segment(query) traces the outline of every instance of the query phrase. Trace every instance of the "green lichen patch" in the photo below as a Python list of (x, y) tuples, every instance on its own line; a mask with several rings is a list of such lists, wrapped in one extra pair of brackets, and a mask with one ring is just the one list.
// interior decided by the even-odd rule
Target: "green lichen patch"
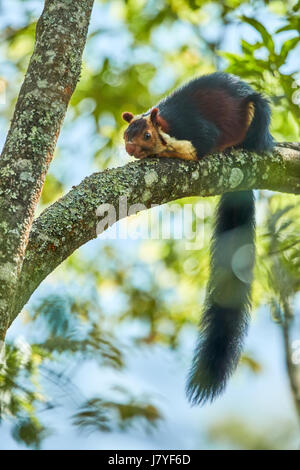
[(15, 269), (15, 265), (13, 263), (7, 262), (1, 265), (0, 266), (0, 279), (1, 281), (5, 281), (8, 284), (13, 283), (16, 277)]
[(231, 189), (235, 188), (240, 185), (244, 178), (244, 174), (242, 170), (239, 168), (232, 168), (229, 179), (229, 184)]
[(151, 169), (145, 173), (144, 178), (146, 186), (150, 187), (151, 186), (155, 183), (158, 182), (159, 178), (157, 173), (155, 170)]

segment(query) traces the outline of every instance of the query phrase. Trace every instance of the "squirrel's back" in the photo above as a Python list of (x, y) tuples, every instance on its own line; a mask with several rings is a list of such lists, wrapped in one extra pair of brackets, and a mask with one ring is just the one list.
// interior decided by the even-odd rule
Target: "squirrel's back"
[(251, 86), (232, 74), (217, 72), (212, 74), (199, 77), (192, 80), (177, 89), (158, 104), (159, 114), (168, 124), (171, 135), (179, 140), (190, 140), (197, 150), (198, 158), (215, 151), (222, 151), (228, 147), (241, 146), (250, 150), (265, 150), (272, 147), (273, 140), (268, 130), (270, 119), (270, 112), (268, 102), (257, 92), (253, 90)]

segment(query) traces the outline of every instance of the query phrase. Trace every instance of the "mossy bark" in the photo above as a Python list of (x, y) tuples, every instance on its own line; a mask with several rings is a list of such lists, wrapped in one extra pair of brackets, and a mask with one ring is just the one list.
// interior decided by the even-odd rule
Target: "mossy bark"
[(126, 216), (122, 206), (126, 197), (127, 210), (134, 204), (139, 204), (140, 210), (149, 208), (153, 205), (162, 204), (182, 197), (219, 195), (225, 192), (253, 189), (263, 189), (300, 194), (300, 151), (281, 148), (275, 150), (273, 154), (258, 155), (241, 151), (236, 151), (226, 155), (212, 155), (199, 162), (192, 162), (175, 159), (160, 159), (154, 158), (128, 164), (124, 166), (96, 173), (86, 178), (66, 195), (44, 211), (35, 221), (32, 228), (18, 288), (18, 296), (14, 311), (13, 318), (17, 315), (41, 281), (75, 250), (97, 236), (96, 229), (99, 219), (95, 213), (101, 204), (109, 204), (114, 208), (117, 220)]
[(35, 47), (17, 102), (10, 129), (0, 159), (0, 320), (0, 339), (4, 337), (5, 331), (9, 323), (13, 301), (33, 219), (35, 208), (39, 198), (49, 164), (52, 158), (61, 126), (72, 94), (80, 77), (82, 54), (86, 41), (93, 0), (46, 0), (42, 14), (37, 24)]

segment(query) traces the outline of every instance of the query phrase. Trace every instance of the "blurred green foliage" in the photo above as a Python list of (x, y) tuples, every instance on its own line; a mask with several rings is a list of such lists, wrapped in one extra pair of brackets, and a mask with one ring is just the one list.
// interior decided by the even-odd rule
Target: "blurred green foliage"
[(251, 425), (244, 423), (241, 419), (236, 416), (227, 416), (225, 420), (220, 420), (208, 429), (208, 437), (213, 440), (222, 442), (230, 445), (233, 450), (268, 450), (289, 449), (289, 443), (292, 436), (291, 429), (288, 422), (282, 423), (280, 427), (266, 426), (266, 429), (260, 430), (254, 429)]
[[(198, 323), (208, 275), (208, 244), (215, 198), (201, 201), (205, 217), (195, 215), (193, 223), (204, 226), (204, 243), (196, 250), (186, 250), (184, 240), (139, 240), (135, 243), (100, 241), (92, 254), (84, 248), (73, 254), (56, 273), (56, 278), (63, 287), (48, 291), (30, 303), (25, 315), (26, 340), (19, 344), (13, 341), (6, 345), (0, 370), (1, 398), (0, 419), (8, 418), (12, 424), (12, 436), (19, 442), (33, 448), (40, 448), (43, 441), (53, 430), (43, 421), (41, 411), (74, 401), (78, 411), (70, 413), (73, 424), (92, 432), (126, 429), (136, 421), (153, 426), (163, 417), (150, 396), (138, 397), (134, 391), (122, 389), (114, 399), (117, 383), (112, 384), (109, 391), (98, 390), (100, 395), (87, 398), (80, 393), (73, 380), (79, 364), (89, 361), (94, 362), (100, 370), (114, 369), (121, 372), (126, 364), (125, 350), (161, 344), (177, 349), (184, 332)], [(300, 2), (227, 0), (223, 2), (196, 0), (103, 0), (96, 3), (85, 53), (81, 79), (72, 98), (69, 111), (56, 154), (56, 159), (46, 179), (41, 199), (40, 210), (58, 198), (68, 188), (76, 163), (63, 167), (66, 156), (85, 164), (83, 172), (124, 163), (120, 157), (123, 151), (122, 136), (125, 126), (121, 119), (121, 111), (143, 112), (176, 86), (193, 76), (220, 69), (237, 74), (270, 97), (272, 108), (272, 133), (277, 140), (299, 141), (300, 95), (299, 70), (292, 64), (299, 54)], [(260, 216), (257, 240), (258, 260), (253, 295), (255, 308), (269, 303), (274, 318), (274, 305), (282, 305), (283, 296), (291, 306), (300, 285), (299, 233), (300, 209), (298, 199), (293, 195), (273, 194), (261, 191), (257, 203)], [(1, 33), (1, 60), (7, 67), (9, 80), (6, 105), (2, 107), (6, 126), (12, 114), (20, 85), (33, 49), (36, 20), (26, 2), (20, 1), (24, 17), (22, 27), (7, 26)], [(224, 433), (230, 435), (238, 448), (258, 447), (256, 441), (260, 437), (231, 423), (230, 434), (226, 426)], [(225, 40), (233, 27), (254, 31), (257, 39), (249, 42), (242, 38), (237, 45), (239, 53), (226, 50)], [(93, 152), (90, 159), (76, 150), (76, 125), (80, 127), (84, 119), (89, 123), (89, 140), (82, 142), (83, 153)], [(257, 12), (263, 10), (281, 23), (279, 27), (269, 29), (267, 19), (264, 24), (257, 19)], [(260, 373), (263, 367), (245, 352), (242, 363), (255, 373)], [(49, 383), (65, 393), (63, 401), (54, 394), (48, 396)], [(280, 440), (273, 443), (261, 441), (261, 448), (281, 447)], [(278, 260), (277, 269), (284, 269), (285, 277), (279, 279), (274, 267), (274, 257)], [(199, 197), (178, 201), (179, 205), (199, 202)], [(125, 334), (126, 325), (138, 325), (135, 333)], [(215, 428), (210, 437), (217, 439), (222, 430)], [(135, 216), (142, 226), (144, 216)], [(276, 236), (276, 251), (272, 248)], [(68, 289), (75, 278), (76, 285)], [(289, 38), (281, 39), (288, 32)]]

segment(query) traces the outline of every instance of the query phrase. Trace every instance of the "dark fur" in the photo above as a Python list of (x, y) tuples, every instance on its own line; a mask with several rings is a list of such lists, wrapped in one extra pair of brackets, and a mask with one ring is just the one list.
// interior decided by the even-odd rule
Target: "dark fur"
[[(187, 395), (193, 403), (198, 403), (213, 399), (223, 391), (227, 380), (237, 366), (248, 324), (248, 315), (250, 304), (250, 294), (252, 271), (254, 260), (254, 200), (252, 191), (229, 193), (222, 195), (216, 213), (214, 233), (211, 249), (211, 269), (205, 308), (200, 323), (200, 333), (194, 356), (193, 364), (189, 376), (187, 388)], [(233, 258), (238, 249), (243, 249), (239, 257), (245, 256), (245, 264), (239, 271), (239, 265), (232, 267), (233, 259), (236, 265), (238, 260)]]
[(136, 136), (143, 132), (143, 130), (145, 130), (147, 126), (147, 123), (145, 119), (141, 118), (132, 122), (128, 127), (125, 132), (126, 136), (127, 136), (128, 140), (131, 140)]
[[(254, 260), (254, 240), (255, 210), (253, 192), (226, 193), (222, 196), (217, 211), (211, 253), (211, 271), (205, 306), (200, 325), (200, 334), (187, 384), (187, 395), (194, 404), (213, 399), (223, 391), (228, 378), (236, 368), (240, 355), (245, 334), (247, 329), (251, 287), (252, 271)], [(235, 76), (222, 73), (214, 73), (194, 80), (177, 90), (158, 104), (159, 114), (168, 124), (171, 135), (178, 139), (190, 140), (196, 149), (199, 159), (219, 148), (232, 147), (232, 142), (239, 139), (235, 146), (258, 152), (271, 149), (274, 145), (272, 137), (269, 132), (270, 112), (268, 102), (248, 85)], [(245, 127), (249, 102), (253, 102), (255, 107), (254, 117), (247, 131)]]
[[(273, 141), (268, 131), (268, 127), (270, 120), (270, 111), (267, 101), (247, 84), (234, 75), (218, 72), (209, 75), (205, 75), (191, 81), (177, 89), (158, 104), (159, 114), (168, 124), (170, 135), (178, 139), (191, 141), (197, 150), (198, 159), (218, 149), (218, 145), (227, 143), (227, 147), (231, 146), (232, 132), (236, 131), (235, 137), (243, 133), (241, 123), (249, 102), (253, 102), (257, 111), (256, 124), (252, 123), (242, 146), (254, 150), (262, 150), (271, 147)], [(257, 134), (261, 135), (259, 145), (255, 148), (255, 142)], [(262, 132), (261, 125), (263, 121)]]

